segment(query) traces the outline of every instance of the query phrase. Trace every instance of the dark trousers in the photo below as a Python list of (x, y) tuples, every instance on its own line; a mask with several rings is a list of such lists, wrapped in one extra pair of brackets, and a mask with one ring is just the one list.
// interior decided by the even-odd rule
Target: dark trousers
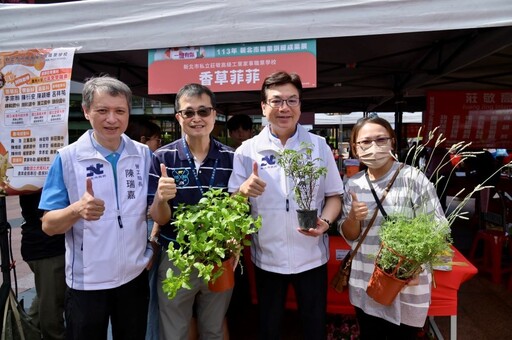
[(397, 325), (380, 318), (366, 314), (362, 309), (356, 307), (356, 315), (360, 331), (360, 339), (363, 340), (386, 339), (399, 340), (416, 340), (420, 328), (410, 326), (403, 324)]
[(65, 307), (67, 330), (66, 339), (71, 340), (98, 340), (107, 339), (107, 334), (109, 319), (112, 325), (112, 331), (113, 339), (126, 340), (124, 339), (145, 340), (149, 293), (147, 270), (143, 270), (141, 274), (131, 281), (117, 288), (87, 291), (68, 288), (66, 292)]
[(34, 279), (36, 291), (36, 295), (29, 310), (29, 314), (36, 327), (40, 329), (43, 339), (61, 340), (65, 339), (64, 303), (66, 287), (65, 278), (65, 254), (58, 256), (36, 260), (26, 261), (34, 274)]
[(281, 274), (265, 271), (255, 266), (256, 284), (258, 296), (259, 312), (260, 320), (259, 335), (259, 339), (272, 340), (281, 338), (281, 323), (285, 305), (289, 284), (294, 288), (297, 301), (300, 318), (296, 324), (301, 325), (303, 330), (304, 339), (312, 340), (317, 339), (325, 340), (326, 336), (326, 316), (327, 294), (327, 267), (325, 263), (324, 265), (298, 274)]

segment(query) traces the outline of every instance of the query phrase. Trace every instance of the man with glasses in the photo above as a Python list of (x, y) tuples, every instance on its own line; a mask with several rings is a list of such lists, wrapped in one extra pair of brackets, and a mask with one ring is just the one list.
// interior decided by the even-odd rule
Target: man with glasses
[[(341, 208), (340, 196), (343, 192), (343, 185), (332, 153), (324, 138), (308, 132), (298, 123), (301, 113), (302, 84), (298, 74), (278, 72), (267, 77), (263, 83), (261, 93), (261, 108), (269, 123), (258, 135), (244, 142), (235, 152), (233, 172), (229, 182), (229, 192), (238, 191), (250, 199), (253, 216), (262, 216), (263, 224), (258, 233), (254, 235), (251, 250), (251, 258), (255, 266), (256, 282), (260, 312), (260, 339), (280, 339), (281, 322), (289, 283), (293, 285), (296, 295), (305, 339), (326, 339), (327, 263), (329, 256), (329, 239), (327, 233), (330, 223), (336, 220)], [(287, 178), (283, 170), (276, 162), (277, 153), (285, 149), (300, 150), (303, 142), (313, 145), (312, 158), (322, 158), (321, 165), (329, 169), (326, 177), (321, 177), (315, 192), (315, 206), (321, 215), (317, 217), (316, 228), (304, 231), (300, 229), (296, 212), (298, 206), (294, 199), (292, 181)]]
[[(221, 188), (226, 189), (233, 165), (233, 151), (210, 136), (215, 124), (216, 115), (214, 94), (206, 87), (199, 84), (188, 84), (178, 91), (175, 102), (176, 117), (182, 129), (183, 137), (157, 150), (153, 156), (153, 162), (150, 172), (150, 185), (149, 192), (154, 194), (150, 211), (155, 222), (161, 225), (158, 240), (164, 251), (175, 241), (176, 233), (171, 223), (173, 213), (179, 204), (196, 204), (207, 190)], [(193, 312), (194, 302), (196, 306), (198, 326), (200, 338), (222, 339), (223, 335), (222, 323), (231, 298), (232, 290), (221, 292), (210, 292), (202, 278), (197, 278), (197, 271), (191, 278), (192, 289), (181, 289), (173, 299), (169, 300), (160, 283), (166, 278), (167, 270), (177, 270), (166, 256), (161, 256), (158, 272), (158, 289), (160, 321), (160, 339), (188, 339), (189, 327)]]

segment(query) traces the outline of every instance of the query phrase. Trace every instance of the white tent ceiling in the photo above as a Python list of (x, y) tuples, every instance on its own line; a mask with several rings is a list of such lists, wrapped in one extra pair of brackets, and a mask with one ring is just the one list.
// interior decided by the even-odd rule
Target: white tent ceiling
[(172, 46), (209, 45), (217, 44), (315, 38), (359, 36), (506, 26), (512, 26), (512, 2), (508, 0), (396, 0), (392, 1), (374, 0), (332, 0), (322, 1), (300, 0), (221, 0), (193, 1), (146, 0), (90, 0), (41, 5), (0, 5), (0, 52), (26, 48), (63, 47), (82, 47), (82, 53), (160, 48)]
[[(379, 1), (375, 0), (329, 1), (291, 0), (275, 1), (225, 0), (189, 1), (87, 0), (43, 5), (0, 5), (0, 51), (52, 47), (80, 47), (73, 66), (73, 80), (81, 81), (94, 74), (105, 72), (118, 77), (130, 85), (137, 95), (147, 96), (147, 48), (157, 48), (313, 38), (317, 38), (318, 88), (305, 90), (302, 110), (322, 112), (381, 111), (422, 111), (425, 105), (424, 94), (429, 89), (479, 89), (512, 87), (512, 0), (409, 0)], [(254, 114), (259, 112), (259, 93), (254, 92), (218, 93), (219, 107), (228, 113), (246, 112)], [(172, 102), (172, 94), (152, 98)]]

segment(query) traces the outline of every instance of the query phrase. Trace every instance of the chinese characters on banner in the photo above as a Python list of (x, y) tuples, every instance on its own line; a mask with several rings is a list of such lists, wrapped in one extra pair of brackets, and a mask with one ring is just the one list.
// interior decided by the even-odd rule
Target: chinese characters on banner
[(260, 90), (264, 78), (273, 72), (278, 71), (297, 72), (300, 76), (304, 87), (316, 87), (316, 40), (296, 40), (289, 41), (236, 44), (196, 47), (150, 50), (148, 57), (148, 94), (159, 94), (176, 93), (186, 83), (199, 83), (208, 87), (214, 92), (245, 91)]
[(427, 110), (424, 115), (423, 121), (426, 126), (425, 132), (431, 131), (438, 126), (445, 137), (448, 146), (461, 141), (471, 142), (471, 148), (501, 148), (512, 149), (512, 89), (510, 90), (470, 91), (431, 91), (427, 93)]
[(72, 65), (75, 48), (56, 48), (54, 49), (35, 49), (0, 53), (0, 196), (21, 194), (39, 190), (43, 185), (51, 163), (56, 155), (57, 150), (68, 144), (68, 128), (69, 94)]

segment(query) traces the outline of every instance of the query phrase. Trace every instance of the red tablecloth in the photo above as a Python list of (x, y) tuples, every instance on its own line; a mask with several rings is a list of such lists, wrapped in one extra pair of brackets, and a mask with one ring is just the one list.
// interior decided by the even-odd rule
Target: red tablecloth
[[(460, 285), (475, 275), (477, 270), (457, 249), (453, 248), (455, 252), (453, 261), (463, 265), (454, 265), (452, 271), (434, 271), (434, 278), (436, 283), (436, 287), (432, 289), (432, 302), (428, 314), (431, 316), (448, 316), (457, 314), (457, 295)], [(354, 314), (354, 307), (349, 303), (348, 290), (341, 293), (336, 292), (333, 288), (329, 287), (327, 296), (328, 300), (327, 311), (334, 314)], [(341, 253), (349, 249), (349, 246), (341, 236), (330, 236), (330, 259), (328, 263), (328, 276), (329, 282), (337, 271), (342, 258)], [(250, 283), (252, 299), (253, 303), (257, 303), (256, 289), (254, 283), (254, 271), (251, 264), (246, 266)], [(286, 304), (286, 308), (293, 309), (297, 308), (295, 297), (292, 287), (290, 287)], [(247, 247), (245, 255), (248, 260), (250, 255)], [(341, 255), (336, 258), (336, 251)]]

